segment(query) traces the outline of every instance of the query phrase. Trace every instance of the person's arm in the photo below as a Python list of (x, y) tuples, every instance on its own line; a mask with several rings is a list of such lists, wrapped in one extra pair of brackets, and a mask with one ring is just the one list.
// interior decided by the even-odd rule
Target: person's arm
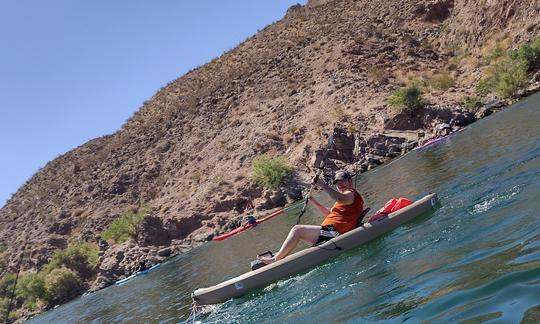
[(330, 212), (330, 210), (320, 203), (312, 196), (310, 195), (308, 202), (310, 204), (313, 206), (324, 216), (328, 215)]
[(339, 192), (334, 189), (323, 181), (323, 180), (319, 178), (317, 182), (317, 186), (321, 187), (332, 199), (338, 202), (343, 204), (348, 205), (352, 204), (354, 201), (354, 194), (352, 191), (348, 191), (344, 193)]

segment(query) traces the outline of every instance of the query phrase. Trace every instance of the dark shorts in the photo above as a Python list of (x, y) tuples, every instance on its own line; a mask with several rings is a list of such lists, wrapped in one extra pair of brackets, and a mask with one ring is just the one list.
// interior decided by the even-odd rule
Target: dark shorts
[(314, 245), (318, 245), (338, 236), (340, 234), (334, 229), (333, 225), (324, 225), (326, 226), (321, 226), (320, 234), (317, 241)]

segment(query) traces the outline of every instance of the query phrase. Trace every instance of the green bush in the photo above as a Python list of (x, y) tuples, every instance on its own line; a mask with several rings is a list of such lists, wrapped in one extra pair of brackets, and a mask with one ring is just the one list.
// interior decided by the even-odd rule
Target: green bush
[(533, 72), (540, 68), (540, 36), (528, 43), (521, 45), (518, 49), (510, 51), (500, 59), (500, 53), (496, 53), (497, 60), (490, 59), (490, 64), (484, 72), (484, 76), (476, 86), (476, 92), (483, 96), (489, 93), (495, 93), (500, 96), (506, 98), (516, 97), (519, 91), (528, 85), (530, 78), (530, 72)]
[(528, 72), (533, 72), (540, 68), (540, 36), (530, 42), (522, 45), (517, 49), (509, 52), (509, 56), (512, 60), (521, 62), (524, 65)]
[(0, 297), (10, 297), (11, 292), (13, 288), (13, 286), (15, 282), (16, 275), (12, 273), (5, 273), (1, 279), (0, 280)]
[(92, 274), (94, 269), (98, 262), (99, 255), (98, 257), (99, 250), (96, 245), (88, 243), (70, 243), (66, 249), (56, 252), (49, 263), (46, 268), (46, 272), (50, 272), (53, 270), (64, 266), (78, 272), (82, 277), (87, 278)]
[(70, 300), (78, 296), (82, 291), (82, 284), (80, 279), (74, 271), (65, 267), (60, 267), (62, 268), (53, 269), (45, 278), (47, 294), (47, 299), (50, 305), (62, 303)]
[(508, 44), (504, 44), (500, 43), (493, 48), (489, 54), (483, 57), (483, 64), (485, 65), (489, 65), (495, 62), (501, 58), (505, 57), (506, 52)]
[(477, 84), (476, 89), (477, 93), (483, 96), (491, 92), (493, 92), (504, 98), (508, 98), (515, 97), (519, 90), (523, 89), (528, 85), (529, 79), (526, 66), (521, 62), (509, 59), (503, 59), (491, 65), (486, 69), (484, 78)]
[(266, 188), (273, 190), (277, 190), (282, 184), (284, 179), (291, 171), (290, 167), (288, 165), (286, 160), (282, 157), (277, 157), (273, 158), (265, 156), (261, 156), (256, 158), (253, 162), (252, 167), (252, 176), (254, 181), (258, 184)]
[(481, 99), (477, 97), (472, 96), (467, 96), (463, 98), (462, 103), (462, 104), (466, 110), (472, 111), (475, 110), (483, 105), (483, 103)]
[(132, 238), (136, 239), (138, 235), (138, 228), (141, 223), (151, 210), (148, 206), (144, 206), (136, 210), (130, 209), (128, 210), (118, 218), (113, 221), (101, 235), (103, 239), (107, 240), (111, 240), (117, 243), (122, 243)]
[(419, 86), (415, 84), (411, 84), (411, 85), (401, 88), (395, 91), (389, 98), (389, 102), (394, 110), (400, 113), (407, 112), (411, 113), (425, 106), (424, 98), (423, 100), (422, 96), (422, 92), (419, 87)]
[[(7, 310), (10, 301), (9, 298), (0, 298), (0, 314), (2, 321), (4, 321), (6, 317)], [(9, 315), (8, 322), (13, 322), (18, 319), (19, 315), (17, 311), (18, 310), (15, 310), (13, 304), (12, 307), (11, 311)]]
[(26, 304), (31, 304), (36, 303), (38, 299), (47, 300), (47, 291), (45, 281), (45, 277), (43, 273), (29, 273), (20, 277), (18, 281), (16, 289), (16, 293), (17, 297), (24, 300)]

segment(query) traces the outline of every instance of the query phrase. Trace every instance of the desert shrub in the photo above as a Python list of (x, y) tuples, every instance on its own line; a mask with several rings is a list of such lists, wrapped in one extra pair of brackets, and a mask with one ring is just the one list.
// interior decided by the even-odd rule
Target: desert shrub
[[(0, 299), (0, 315), (2, 320), (5, 320), (8, 306), (10, 302), (9, 298), (3, 298), (5, 297), (1, 298)], [(12, 304), (12, 308), (7, 322), (11, 323), (18, 319), (19, 316), (17, 311), (14, 308)]]
[(47, 296), (47, 291), (45, 281), (45, 277), (43, 273), (29, 273), (22, 276), (18, 281), (16, 289), (16, 293), (17, 297), (24, 300), (26, 304), (32, 304), (36, 303), (39, 299), (46, 300)]
[(101, 235), (103, 239), (107, 240), (111, 240), (117, 243), (122, 243), (132, 238), (136, 239), (138, 235), (138, 228), (141, 223), (151, 210), (148, 206), (144, 206), (135, 210), (131, 208), (126, 211), (118, 218), (113, 221)]
[(455, 84), (455, 80), (448, 72), (444, 71), (445, 72), (438, 72), (433, 74), (427, 81), (430, 87), (436, 89), (445, 91), (454, 86)]
[(490, 64), (484, 72), (484, 75), (477, 85), (476, 90), (478, 94), (483, 95), (490, 93), (495, 93), (500, 96), (506, 98), (516, 97), (520, 90), (525, 88), (528, 84), (530, 77), (529, 73), (534, 71), (540, 67), (540, 36), (530, 42), (522, 45), (515, 50), (511, 50), (501, 57), (497, 52), (496, 59), (490, 59)]
[(0, 273), (3, 273), (7, 268), (8, 261), (7, 250), (4, 246), (0, 245)]
[(509, 56), (512, 60), (521, 62), (524, 65), (528, 72), (533, 72), (540, 68), (540, 35), (530, 42), (522, 45), (517, 49), (509, 52)]
[(396, 90), (389, 98), (389, 102), (393, 109), (399, 113), (406, 112), (412, 113), (418, 109), (424, 107), (425, 103), (422, 97), (422, 92), (419, 86), (414, 83), (410, 85)]
[(344, 107), (340, 105), (336, 105), (338, 106), (334, 106), (332, 110), (332, 115), (335, 121), (338, 122), (345, 120), (347, 117)]
[(79, 273), (83, 277), (89, 277), (92, 273), (93, 268), (97, 265), (99, 248), (93, 244), (87, 243), (70, 243), (66, 249), (56, 252), (47, 266), (45, 271), (50, 272), (61, 267), (66, 267)]
[(13, 288), (13, 286), (15, 282), (16, 275), (8, 272), (4, 274), (0, 280), (0, 296), (5, 297), (9, 297)]
[(288, 165), (287, 161), (282, 157), (273, 157), (261, 156), (254, 159), (252, 166), (252, 176), (254, 181), (258, 184), (264, 187), (269, 189), (276, 190), (280, 187), (283, 182), (284, 178), (291, 172), (291, 168)]
[(485, 95), (492, 92), (504, 98), (508, 98), (515, 97), (519, 91), (527, 86), (529, 79), (526, 66), (520, 62), (510, 59), (504, 59), (490, 65), (486, 70), (484, 76), (476, 86), (476, 92), (480, 95)]
[(509, 44), (504, 43), (499, 43), (495, 45), (495, 46), (488, 54), (483, 56), (483, 64), (486, 65), (492, 64), (501, 58), (505, 57), (507, 48), (508, 48)]
[(463, 107), (467, 110), (471, 111), (476, 109), (482, 106), (483, 104), (482, 100), (480, 98), (473, 96), (467, 96), (463, 98), (462, 103)]
[(82, 284), (80, 279), (74, 271), (65, 267), (61, 267), (52, 270), (45, 278), (47, 294), (47, 298), (50, 305), (58, 304), (72, 299), (78, 296), (82, 290)]
[(387, 74), (384, 68), (374, 65), (370, 65), (367, 69), (367, 78), (372, 81), (377, 83), (381, 83), (385, 80), (387, 79)]

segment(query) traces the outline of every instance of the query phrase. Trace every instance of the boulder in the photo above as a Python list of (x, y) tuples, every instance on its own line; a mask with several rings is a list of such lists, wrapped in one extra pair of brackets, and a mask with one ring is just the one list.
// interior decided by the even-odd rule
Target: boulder
[(396, 144), (392, 144), (388, 146), (388, 152), (391, 153), (400, 153), (401, 151), (401, 145)]
[(170, 247), (166, 247), (161, 249), (158, 251), (158, 256), (163, 257), (168, 257), (170, 256), (172, 252)]
[(477, 117), (473, 114), (469, 112), (458, 112), (453, 118), (455, 127), (456, 126), (464, 127), (476, 121)]
[(493, 109), (490, 108), (486, 106), (485, 106), (481, 108), (476, 112), (475, 117), (479, 119), (486, 117), (490, 115), (494, 112)]
[(418, 145), (418, 142), (416, 141), (409, 141), (402, 143), (402, 149), (410, 150), (414, 148)]

